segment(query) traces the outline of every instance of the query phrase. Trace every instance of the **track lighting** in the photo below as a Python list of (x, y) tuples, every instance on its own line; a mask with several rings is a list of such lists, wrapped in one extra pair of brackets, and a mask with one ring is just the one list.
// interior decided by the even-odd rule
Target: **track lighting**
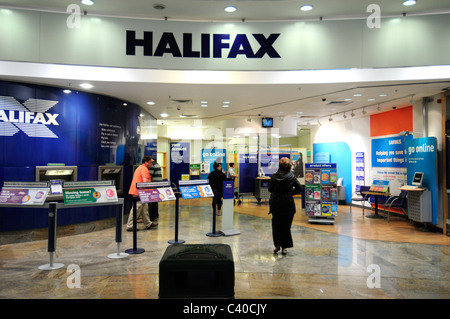
[(367, 113), (364, 109), (363, 107), (362, 114), (365, 115)]

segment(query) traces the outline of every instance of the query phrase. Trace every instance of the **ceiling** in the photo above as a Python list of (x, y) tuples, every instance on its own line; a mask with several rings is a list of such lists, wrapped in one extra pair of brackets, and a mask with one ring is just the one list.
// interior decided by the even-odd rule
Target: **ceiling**
[[(157, 83), (99, 81), (91, 82), (94, 86), (90, 91), (111, 96), (138, 104), (158, 119), (168, 123), (181, 121), (180, 115), (211, 121), (241, 118), (252, 119), (264, 116), (295, 118), (299, 125), (315, 124), (317, 120), (331, 117), (335, 120), (344, 119), (344, 114), (350, 118), (352, 112), (356, 116), (363, 116), (363, 109), (369, 114), (403, 107), (411, 104), (411, 97), (417, 103), (424, 97), (437, 94), (450, 87), (450, 76), (446, 79), (433, 81), (359, 82), (304, 84), (300, 83), (276, 84), (219, 84)], [(199, 21), (273, 21), (366, 18), (366, 7), (374, 0), (304, 0), (299, 1), (283, 0), (237, 0), (233, 1), (219, 0), (96, 0), (93, 6), (79, 5), (89, 15), (113, 16), (146, 19), (157, 19)], [(450, 4), (449, 0), (419, 0), (416, 5), (409, 7), (402, 6), (402, 0), (378, 0), (383, 16), (450, 13)], [(67, 6), (79, 0), (0, 0), (0, 7), (4, 7), (57, 12), (66, 12)], [(78, 87), (81, 82), (66, 78), (50, 79), (35, 77), (7, 77), (0, 75), (0, 79), (7, 79), (53, 85)], [(299, 9), (302, 4), (312, 4), (315, 8), (308, 12), (303, 12)], [(223, 8), (228, 5), (234, 5), (238, 11), (228, 14)], [(154, 9), (156, 4), (163, 4), (165, 9)], [(202, 101), (207, 101), (207, 107), (201, 107)], [(148, 100), (155, 101), (154, 105), (147, 105)], [(169, 117), (163, 118), (161, 113), (167, 113)]]

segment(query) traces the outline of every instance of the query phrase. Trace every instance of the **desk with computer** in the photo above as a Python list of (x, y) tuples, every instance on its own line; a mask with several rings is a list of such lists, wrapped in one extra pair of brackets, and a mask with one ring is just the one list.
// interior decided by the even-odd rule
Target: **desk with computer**
[[(385, 199), (381, 206), (388, 211), (388, 222), (389, 220), (389, 213), (393, 207), (398, 208), (402, 211), (412, 220), (422, 222), (431, 222), (431, 193), (427, 188), (422, 185), (424, 177), (424, 172), (415, 172), (410, 185), (404, 185), (400, 187), (401, 193), (397, 196), (391, 196), (389, 189), (389, 181), (375, 180), (369, 190), (365, 192), (361, 192), (362, 194), (374, 197), (374, 214), (365, 216), (369, 218), (385, 218), (378, 213), (379, 200), (380, 196)], [(406, 205), (399, 204), (406, 200), (407, 210), (405, 210)]]

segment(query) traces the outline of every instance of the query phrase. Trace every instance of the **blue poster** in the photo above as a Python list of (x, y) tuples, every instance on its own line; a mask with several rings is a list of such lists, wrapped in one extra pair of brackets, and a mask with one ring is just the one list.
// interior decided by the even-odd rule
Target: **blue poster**
[[(222, 170), (226, 171), (227, 168), (226, 163), (227, 163), (226, 158), (226, 149), (222, 149), (213, 148), (209, 149), (202, 149), (202, 153), (201, 158), (202, 162), (209, 162), (210, 164), (210, 173), (214, 170), (213, 166), (214, 162), (218, 161), (217, 162), (222, 164)], [(202, 179), (206, 179), (208, 175), (209, 174), (203, 174), (201, 175)]]
[(397, 137), (380, 138), (376, 139), (372, 139), (372, 144), (371, 148), (372, 152), (372, 167), (393, 167), (402, 168), (406, 167), (405, 140), (411, 139), (411, 136), (395, 136)]
[(190, 160), (190, 143), (184, 142), (170, 142), (170, 178), (171, 182), (178, 186), (178, 182), (182, 179), (182, 174), (190, 174), (190, 166), (189, 168)]
[(422, 186), (430, 190), (432, 195), (432, 224), (436, 225), (438, 221), (437, 214), (438, 193), (437, 187), (438, 183), (437, 178), (437, 142), (435, 137), (425, 137), (423, 138), (411, 139), (406, 142), (407, 162), (407, 184), (411, 186), (413, 177), (415, 172), (423, 172), (424, 176)]

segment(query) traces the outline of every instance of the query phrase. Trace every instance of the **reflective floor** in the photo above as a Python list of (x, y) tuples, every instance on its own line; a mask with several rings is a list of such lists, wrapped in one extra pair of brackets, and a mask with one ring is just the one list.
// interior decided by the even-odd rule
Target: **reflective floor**
[[(232, 236), (208, 237), (207, 233), (213, 232), (210, 202), (203, 201), (194, 203), (181, 203), (178, 238), (190, 244), (209, 244), (222, 243), (230, 245), (235, 263), (235, 299), (275, 298), (380, 299), (450, 299), (450, 245), (408, 243), (357, 238), (298, 225), (292, 225), (294, 248), (288, 250), (288, 255), (272, 254), (271, 218), (255, 216), (265, 207), (246, 203), (255, 214), (235, 213), (234, 226), (241, 234)], [(0, 298), (101, 299), (113, 299), (158, 298), (159, 285), (158, 270), (161, 257), (169, 245), (167, 241), (175, 239), (174, 204), (160, 204), (160, 222), (157, 229), (141, 230), (137, 233), (137, 248), (143, 248), (146, 252), (119, 259), (112, 259), (107, 256), (116, 253), (115, 228), (58, 238), (54, 262), (65, 264), (62, 268), (55, 270), (41, 270), (37, 267), (50, 263), (46, 240), (0, 245)], [(133, 234), (124, 230), (120, 252), (133, 247)], [(80, 287), (69, 288), (76, 284), (72, 267), (80, 267)], [(222, 217), (218, 217), (216, 227), (220, 231)], [(352, 215), (361, 214), (360, 209), (354, 207)], [(341, 215), (351, 214), (343, 207)], [(448, 237), (440, 234), (446, 243)]]

